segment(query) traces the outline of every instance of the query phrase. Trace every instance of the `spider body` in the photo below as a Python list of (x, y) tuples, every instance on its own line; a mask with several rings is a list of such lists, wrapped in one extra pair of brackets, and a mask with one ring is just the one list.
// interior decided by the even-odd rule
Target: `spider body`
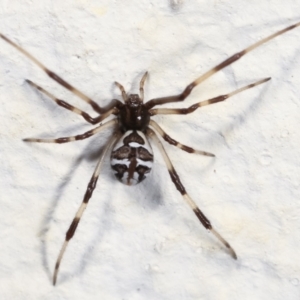
[(153, 162), (153, 152), (151, 147), (145, 135), (142, 131), (132, 130), (128, 130), (118, 141), (114, 147), (111, 156), (111, 168), (115, 171), (115, 175), (119, 181), (125, 184), (130, 185), (134, 185), (140, 182), (146, 178), (150, 172), (152, 168)]
[(135, 94), (131, 94), (125, 99), (125, 104), (120, 103), (118, 106), (119, 113), (118, 115), (119, 127), (122, 132), (126, 132), (128, 130), (136, 130), (141, 131), (145, 133), (150, 121), (150, 115), (149, 110), (143, 102), (139, 95)]
[[(30, 138), (23, 139), (27, 142), (52, 143), (60, 144), (85, 139), (104, 130), (109, 127), (114, 127), (114, 133), (102, 152), (89, 183), (81, 204), (66, 234), (65, 239), (56, 261), (52, 284), (56, 283), (60, 264), (70, 239), (73, 237), (80, 220), (97, 184), (103, 160), (107, 153), (113, 148), (111, 155), (111, 165), (116, 177), (123, 183), (130, 185), (136, 184), (145, 179), (152, 169), (153, 159), (153, 153), (148, 138), (154, 142), (162, 155), (173, 183), (202, 225), (216, 237), (227, 249), (233, 258), (237, 259), (236, 253), (226, 240), (214, 229), (211, 223), (187, 192), (160, 140), (158, 135), (170, 144), (189, 153), (195, 153), (207, 156), (214, 156), (213, 154), (184, 145), (169, 136), (151, 117), (160, 114), (171, 114), (184, 115), (192, 113), (200, 107), (221, 102), (239, 93), (269, 81), (270, 77), (262, 79), (237, 89), (229, 93), (196, 103), (186, 108), (155, 108), (155, 106), (171, 103), (184, 101), (195, 87), (219, 71), (240, 59), (248, 53), (274, 38), (299, 26), (300, 21), (267, 37), (234, 54), (208, 71), (188, 85), (180, 94), (176, 95), (152, 99), (144, 104), (144, 83), (147, 76), (147, 71), (140, 81), (140, 96), (136, 94), (127, 95), (122, 85), (116, 82), (121, 92), (124, 103), (114, 98), (107, 107), (101, 107), (93, 100), (77, 89), (45, 66), (28, 52), (0, 33), (1, 38), (22, 53), (46, 73), (51, 78), (89, 104), (99, 116), (92, 117), (84, 111), (58, 98), (35, 83), (27, 79), (26, 82), (46, 95), (58, 105), (82, 117), (91, 124), (101, 124), (96, 127), (84, 133), (73, 136), (50, 139)], [(102, 124), (101, 121), (114, 114), (116, 118)]]

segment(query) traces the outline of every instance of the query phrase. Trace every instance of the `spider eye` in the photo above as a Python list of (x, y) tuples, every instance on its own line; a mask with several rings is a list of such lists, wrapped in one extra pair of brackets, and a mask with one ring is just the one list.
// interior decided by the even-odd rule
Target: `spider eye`
[(128, 97), (128, 102), (130, 105), (131, 106), (135, 107), (140, 105), (142, 101), (141, 100), (139, 96), (140, 95), (134, 94), (130, 94)]

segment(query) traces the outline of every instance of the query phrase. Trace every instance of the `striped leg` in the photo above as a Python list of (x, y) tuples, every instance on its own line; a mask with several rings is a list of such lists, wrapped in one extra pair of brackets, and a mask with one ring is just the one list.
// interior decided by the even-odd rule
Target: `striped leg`
[(164, 131), (163, 130), (155, 121), (151, 120), (150, 121), (150, 126), (152, 126), (160, 135), (166, 141), (170, 144), (175, 146), (189, 153), (194, 153), (212, 157), (215, 157), (215, 155), (211, 153), (194, 149), (188, 146), (184, 145), (173, 139)]
[(162, 144), (156, 135), (154, 131), (149, 128), (147, 130), (147, 135), (150, 136), (158, 147), (163, 157), (168, 169), (171, 178), (178, 191), (180, 192), (188, 204), (193, 210), (195, 214), (199, 220), (205, 228), (213, 233), (216, 237), (228, 250), (233, 258), (237, 260), (237, 256), (233, 248), (229, 244), (212, 226), (210, 222), (202, 212), (196, 204), (187, 193), (184, 187), (181, 182), (179, 177), (170, 160)]
[(89, 104), (90, 104), (95, 111), (99, 113), (104, 113), (111, 109), (116, 105), (115, 101), (113, 101), (108, 105), (105, 107), (100, 107), (97, 103), (67, 82), (59, 76), (52, 71), (47, 68), (37, 59), (34, 57), (28, 52), (9, 39), (4, 35), (0, 33), (0, 37), (24, 55), (40, 68), (51, 78), (64, 87)]
[(266, 82), (270, 80), (272, 78), (266, 78), (261, 80), (243, 87), (236, 90), (230, 93), (223, 95), (218, 96), (201, 102), (194, 104), (191, 106), (187, 108), (177, 108), (171, 109), (167, 108), (155, 109), (151, 109), (150, 112), (151, 115), (164, 114), (188, 114), (193, 112), (197, 109), (203, 106), (214, 104), (219, 102), (224, 101), (230, 97), (235, 95), (241, 92)]
[(285, 28), (257, 42), (241, 51), (236, 53), (227, 59), (205, 73), (199, 77), (186, 87), (181, 94), (173, 96), (159, 98), (153, 99), (146, 103), (147, 108), (151, 108), (157, 105), (166, 104), (166, 103), (183, 101), (192, 91), (195, 87), (219, 71), (235, 62), (251, 51), (257, 48), (263, 44), (275, 38), (280, 35), (293, 29), (300, 26), (300, 22)]
[(83, 201), (76, 213), (76, 214), (67, 232), (66, 233), (66, 237), (58, 256), (55, 266), (55, 268), (53, 278), (53, 285), (57, 284), (56, 283), (58, 273), (60, 264), (67, 246), (71, 238), (73, 237), (84, 211), (91, 197), (96, 186), (102, 164), (106, 154), (111, 147), (113, 143), (116, 139), (116, 135), (115, 133), (113, 137), (112, 137), (103, 151), (98, 162), (94, 172), (91, 178), (84, 196)]
[[(82, 116), (86, 121), (92, 124), (96, 124), (99, 123), (110, 115), (113, 114), (117, 114), (118, 110), (116, 107), (113, 108), (104, 113), (99, 116), (94, 118), (90, 116), (90, 115), (76, 107), (72, 105), (71, 105), (63, 100), (57, 98), (52, 94), (41, 87), (35, 83), (27, 79), (26, 82), (49, 97), (50, 98), (56, 103), (60, 106), (77, 114)], [(116, 104), (120, 101), (114, 100)]]
[(107, 128), (117, 124), (117, 119), (113, 119), (113, 120), (107, 122), (103, 124), (101, 124), (97, 127), (82, 134), (77, 135), (69, 137), (64, 137), (53, 139), (43, 139), (31, 138), (27, 138), (23, 139), (23, 141), (28, 142), (50, 143), (56, 143), (60, 144), (64, 143), (73, 142), (73, 141), (86, 139)]

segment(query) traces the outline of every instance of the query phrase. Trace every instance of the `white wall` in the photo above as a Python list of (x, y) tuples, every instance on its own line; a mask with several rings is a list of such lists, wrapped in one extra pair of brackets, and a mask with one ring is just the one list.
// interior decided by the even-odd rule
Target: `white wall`
[[(169, 107), (188, 106), (196, 102), (228, 92), (259, 79), (271, 76), (272, 80), (266, 84), (238, 95), (223, 103), (203, 108), (188, 116), (161, 116), (155, 118), (169, 134), (183, 143), (215, 153), (217, 157), (213, 159), (185, 153), (167, 144), (166, 148), (187, 190), (217, 229), (233, 246), (240, 258), (235, 262), (213, 236), (205, 231), (171, 182), (161, 157), (157, 152), (155, 168), (149, 179), (136, 187), (125, 187), (114, 179), (107, 160), (93, 196), (76, 233), (66, 252), (55, 289), (51, 284), (53, 267), (68, 227), (81, 201), (101, 148), (107, 140), (108, 133), (99, 135), (89, 140), (60, 145), (23, 143), (23, 137), (57, 137), (81, 133), (92, 127), (78, 116), (53, 104), (47, 97), (34, 90), (23, 81), (27, 78), (39, 84), (57, 96), (95, 115), (89, 106), (49, 78), (36, 65), (0, 39), (0, 154), (0, 184), (1, 198), (0, 221), (0, 299), (103, 299), (107, 300), (190, 299), (300, 299), (300, 265), (299, 260), (300, 200), (299, 196), (300, 138), (299, 128), (300, 110), (300, 27), (263, 46), (214, 76), (197, 88), (184, 104)], [(1, 1), (0, 6), (0, 31), (29, 51), (46, 65), (102, 105), (120, 94), (113, 84), (117, 79), (128, 91), (137, 92), (139, 79), (147, 69), (151, 76), (146, 85), (146, 99), (179, 93), (188, 84), (207, 70), (237, 51), (264, 37), (300, 20), (300, 2), (295, 0), (212, 1), (168, 0), (102, 1), (91, 0), (63, 1)]]

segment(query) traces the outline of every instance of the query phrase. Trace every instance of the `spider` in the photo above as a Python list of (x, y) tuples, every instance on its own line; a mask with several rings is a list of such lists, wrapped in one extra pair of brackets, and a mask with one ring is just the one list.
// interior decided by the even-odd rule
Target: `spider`
[[(189, 153), (195, 153), (212, 157), (214, 154), (194, 149), (175, 140), (166, 133), (151, 117), (161, 114), (190, 114), (200, 107), (224, 101), (230, 97), (249, 89), (269, 81), (270, 77), (263, 79), (242, 87), (227, 94), (222, 95), (194, 104), (187, 108), (155, 108), (155, 106), (170, 103), (184, 101), (195, 87), (214, 74), (238, 60), (251, 51), (274, 38), (299, 26), (300, 21), (271, 35), (238, 52), (208, 71), (188, 85), (180, 94), (176, 95), (152, 99), (144, 104), (144, 86), (148, 73), (143, 74), (139, 87), (139, 94), (127, 94), (121, 83), (115, 82), (116, 86), (120, 89), (123, 101), (113, 99), (107, 107), (101, 107), (93, 100), (71, 85), (52, 71), (44, 66), (41, 62), (8, 38), (0, 33), (0, 37), (22, 53), (45, 72), (48, 76), (89, 104), (99, 116), (92, 117), (84, 111), (58, 98), (35, 83), (27, 79), (26, 82), (53, 100), (56, 104), (81, 116), (88, 122), (94, 125), (99, 124), (98, 126), (86, 132), (73, 136), (50, 139), (28, 138), (24, 139), (25, 142), (52, 143), (60, 144), (89, 138), (109, 127), (115, 128), (112, 136), (102, 152), (93, 174), (89, 182), (82, 202), (66, 234), (65, 240), (57, 258), (53, 276), (53, 285), (56, 284), (60, 264), (68, 244), (75, 232), (83, 214), (96, 186), (102, 163), (107, 153), (111, 150), (111, 166), (117, 179), (127, 185), (134, 185), (145, 179), (151, 171), (153, 163), (153, 152), (148, 137), (154, 142), (161, 153), (169, 172), (172, 181), (184, 199), (191, 208), (203, 226), (212, 233), (225, 246), (232, 257), (237, 260), (237, 255), (230, 245), (214, 228), (211, 223), (186, 191), (158, 135), (167, 142)], [(102, 124), (101, 122), (111, 115), (116, 115), (113, 119)]]

